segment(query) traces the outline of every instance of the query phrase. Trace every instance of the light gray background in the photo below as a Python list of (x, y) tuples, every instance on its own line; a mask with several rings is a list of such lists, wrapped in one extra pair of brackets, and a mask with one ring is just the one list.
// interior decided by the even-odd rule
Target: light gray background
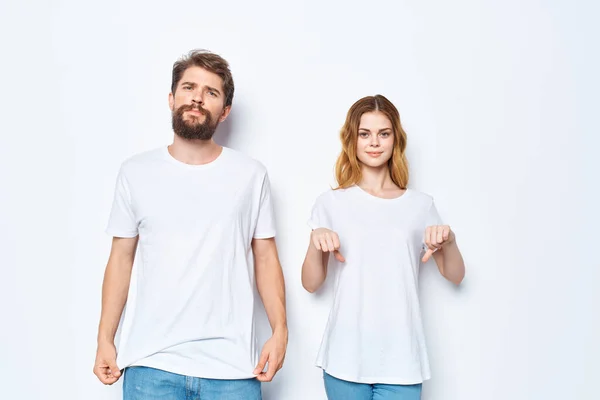
[[(552, 400), (597, 398), (599, 315), (597, 239), (600, 229), (598, 183), (599, 109), (598, 4), (591, 1), (387, 1), (221, 2), (177, 1), (158, 5), (148, 1), (3, 1), (0, 6), (1, 73), (0, 164), (1, 259), (0, 399), (120, 399), (121, 382), (106, 388), (92, 375), (103, 272), (111, 240), (104, 234), (119, 164), (132, 154), (169, 143), (172, 137), (167, 99), (172, 62), (191, 48), (208, 48), (229, 59), (237, 88), (231, 118), (220, 128), (219, 141), (261, 160), (269, 169), (278, 221), (278, 244), (287, 284), (290, 341), (285, 367), (264, 390), (265, 400), (325, 399), (320, 372), (313, 364), (329, 309), (331, 292), (309, 295), (300, 286), (300, 268), (308, 241), (307, 219), (315, 197), (328, 188), (339, 147), (338, 133), (350, 105), (361, 96), (383, 93), (398, 106), (408, 136), (413, 188), (432, 194), (444, 219), (454, 228), (467, 265), (467, 277), (459, 290), (443, 280), (432, 263), (425, 266), (421, 276), (421, 297), (434, 378), (424, 385), (424, 400)], [(261, 338), (266, 338), (266, 321), (261, 317)]]

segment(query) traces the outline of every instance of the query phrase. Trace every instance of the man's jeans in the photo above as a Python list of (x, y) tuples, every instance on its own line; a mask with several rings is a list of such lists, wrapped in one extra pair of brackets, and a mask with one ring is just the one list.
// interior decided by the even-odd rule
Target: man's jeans
[(230, 380), (208, 379), (180, 375), (148, 367), (136, 366), (124, 369), (123, 400), (130, 400), (239, 400), (261, 400), (261, 383), (255, 378), (250, 379)]

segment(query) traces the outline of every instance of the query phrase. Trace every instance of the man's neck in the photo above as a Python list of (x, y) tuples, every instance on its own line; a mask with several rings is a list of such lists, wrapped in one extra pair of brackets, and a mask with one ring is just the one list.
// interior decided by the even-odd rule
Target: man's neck
[(193, 165), (201, 165), (210, 163), (218, 158), (222, 151), (222, 146), (219, 145), (212, 140), (188, 140), (175, 135), (173, 143), (168, 146), (168, 150), (172, 157), (183, 163)]

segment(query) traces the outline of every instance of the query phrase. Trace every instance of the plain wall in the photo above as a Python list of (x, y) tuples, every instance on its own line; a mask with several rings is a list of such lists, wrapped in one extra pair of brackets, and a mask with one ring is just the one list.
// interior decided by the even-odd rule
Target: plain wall
[[(310, 234), (306, 222), (315, 198), (333, 183), (333, 166), (340, 147), (338, 134), (351, 103), (366, 95), (383, 94), (397, 105), (407, 134), (412, 188), (432, 194), (444, 220), (454, 229), (467, 266), (467, 277), (458, 289), (442, 278), (432, 262), (422, 267), (420, 293), (433, 376), (424, 386), (424, 400), (551, 400), (596, 398), (600, 336), (597, 244), (600, 225), (598, 184), (599, 106), (598, 5), (590, 1), (394, 1), (216, 2), (178, 1), (160, 5), (141, 1), (33, 1), (0, 3), (1, 82), (0, 210), (1, 268), (0, 399), (120, 399), (121, 382), (105, 388), (93, 374), (102, 279), (111, 239), (104, 234), (119, 164), (130, 155), (172, 142), (168, 102), (172, 62), (192, 48), (207, 48), (229, 60), (237, 87), (232, 114), (219, 130), (218, 140), (261, 161), (269, 170), (275, 202), (278, 231), (277, 241), (286, 280), (290, 337), (286, 363), (273, 382), (262, 386), (265, 400), (325, 399), (320, 370), (313, 366), (331, 302), (331, 286), (313, 296), (301, 289), (300, 270)], [(264, 316), (259, 319), (261, 340), (267, 338), (268, 326)]]

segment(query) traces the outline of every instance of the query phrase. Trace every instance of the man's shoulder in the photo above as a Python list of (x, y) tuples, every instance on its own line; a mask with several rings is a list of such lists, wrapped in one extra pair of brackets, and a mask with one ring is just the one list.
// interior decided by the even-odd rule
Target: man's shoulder
[(164, 158), (165, 146), (160, 146), (162, 147), (155, 148), (137, 153), (125, 159), (122, 163), (122, 167), (134, 167), (137, 165), (142, 165), (159, 161)]
[(263, 163), (252, 157), (240, 151), (236, 150), (226, 147), (222, 148), (228, 153), (230, 161), (236, 164), (236, 167), (240, 167), (247, 171), (262, 174), (266, 174), (267, 170)]
[(128, 181), (135, 180), (139, 178), (145, 179), (150, 171), (154, 170), (153, 167), (159, 165), (164, 159), (164, 151), (166, 151), (164, 147), (159, 147), (137, 153), (125, 159), (121, 164), (119, 174)]

